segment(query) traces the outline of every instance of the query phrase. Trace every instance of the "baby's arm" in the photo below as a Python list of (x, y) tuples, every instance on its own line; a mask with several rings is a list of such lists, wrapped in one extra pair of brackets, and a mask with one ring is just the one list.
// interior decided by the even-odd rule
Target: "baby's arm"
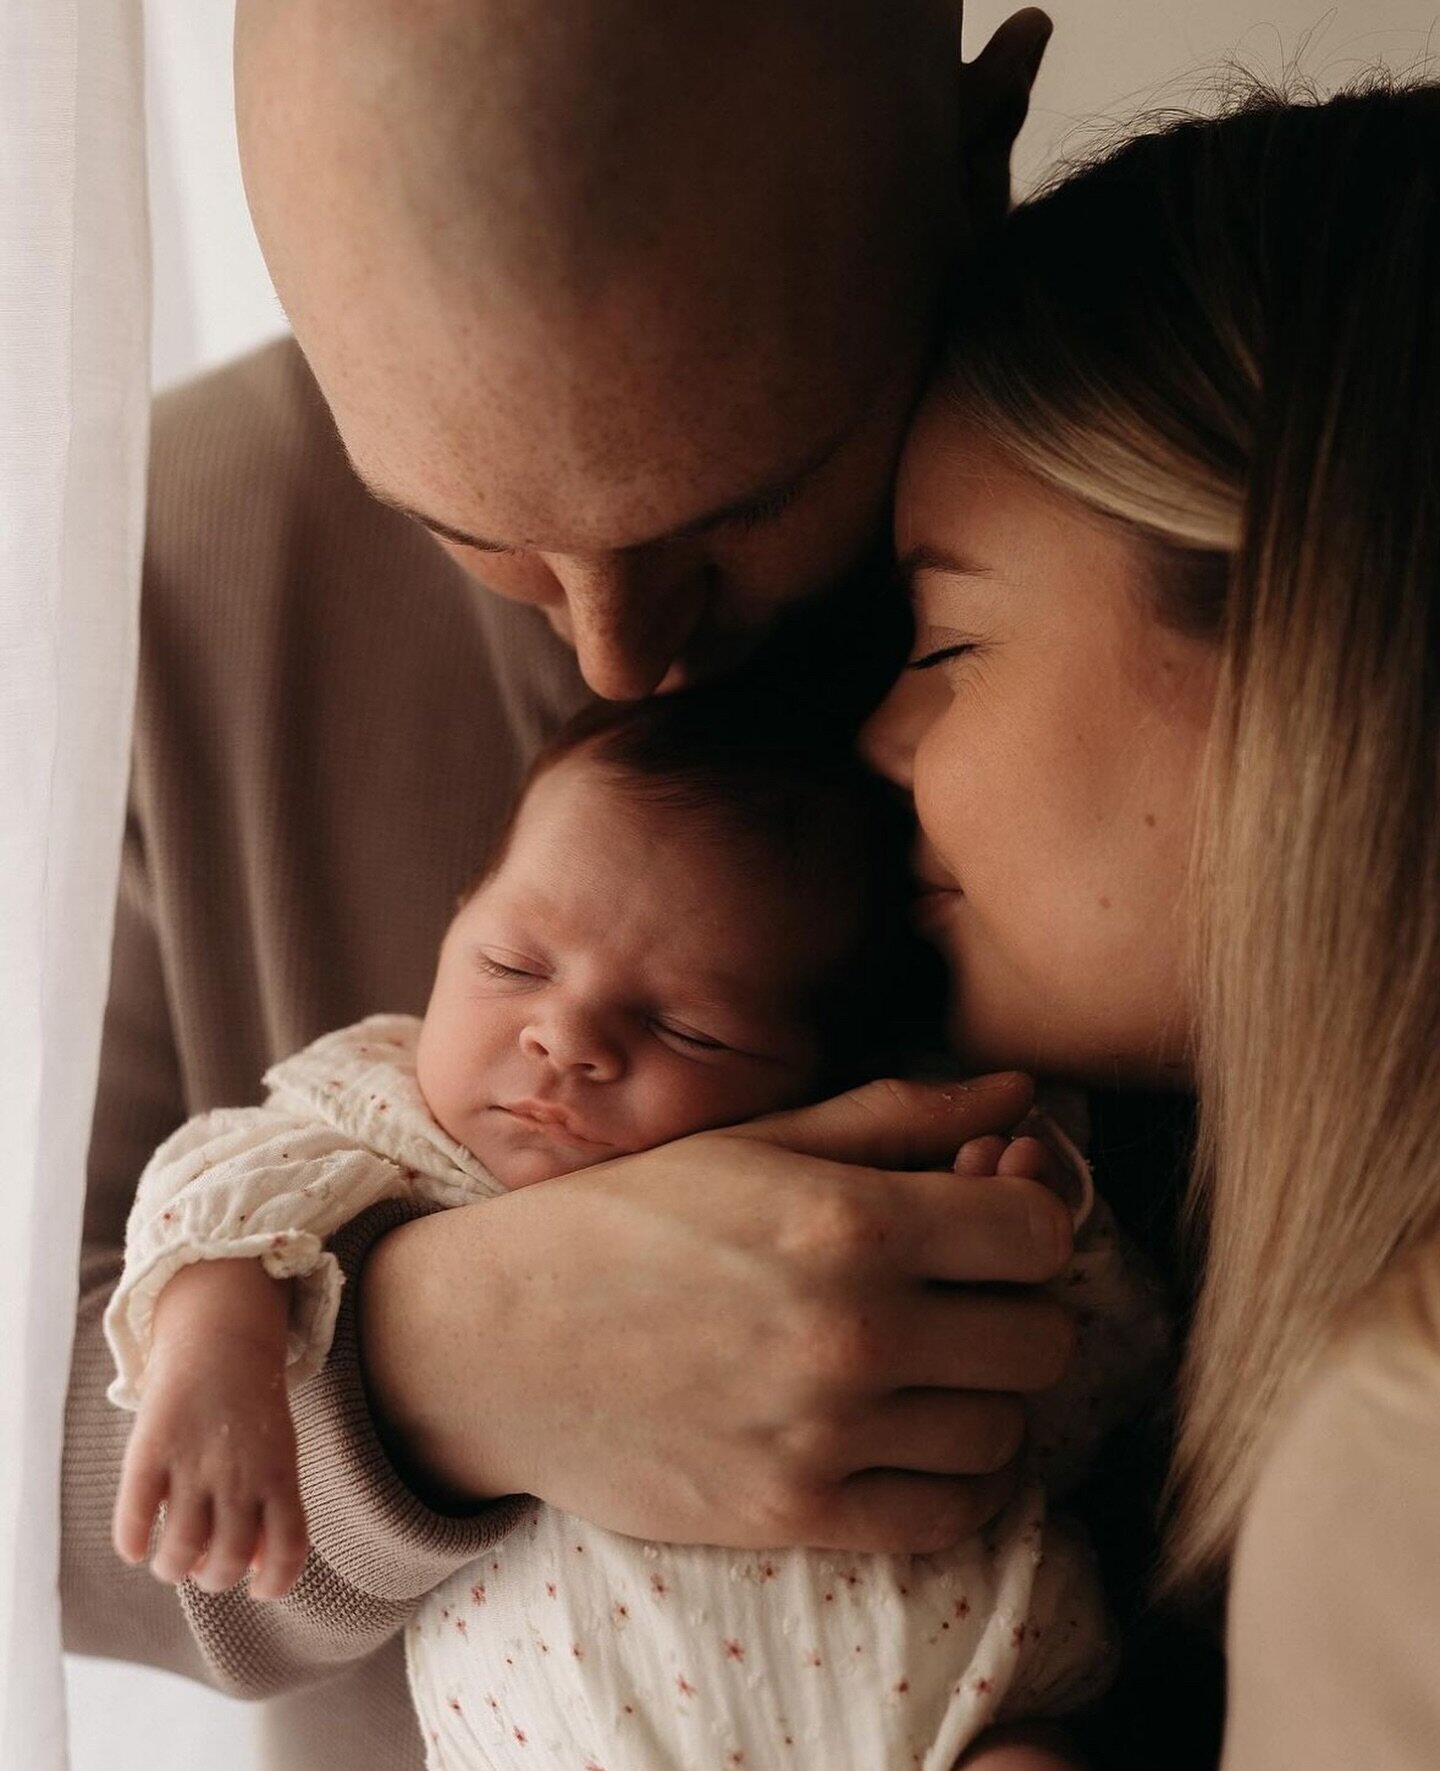
[(125, 1268), (106, 1313), (105, 1327), (118, 1372), (110, 1399), (139, 1413), (123, 1465), (112, 1530), (116, 1550), (131, 1563), (145, 1559), (157, 1506), (165, 1502), (165, 1523), (151, 1568), (162, 1579), (176, 1582), (192, 1574), (204, 1591), (221, 1591), (257, 1562), (252, 1597), (275, 1598), (290, 1589), (306, 1550), (287, 1390), (313, 1373), (328, 1352), (339, 1294), (339, 1275), (323, 1240), (377, 1200), (410, 1191), (411, 1175), (326, 1126), (268, 1107), (205, 1114), (180, 1129), (155, 1153), (141, 1180), (127, 1228)]
[(163, 1501), (166, 1514), (150, 1565), (156, 1577), (174, 1584), (192, 1575), (206, 1591), (232, 1586), (252, 1566), (251, 1597), (280, 1598), (298, 1577), (308, 1546), (296, 1468), (295, 1438), (287, 1398), (288, 1287), (268, 1276), (257, 1259), (202, 1261), (185, 1267), (167, 1282), (156, 1303), (144, 1391), (126, 1451), (113, 1522), (114, 1547), (131, 1564), (146, 1558), (157, 1508)]
[(256, 1258), (275, 1280), (289, 1281), (288, 1381), (294, 1388), (318, 1370), (328, 1352), (339, 1300), (340, 1275), (325, 1241), (361, 1212), (387, 1198), (413, 1196), (415, 1176), (335, 1130), (267, 1107), (216, 1111), (191, 1121), (156, 1151), (142, 1176), (127, 1226), (124, 1270), (105, 1314), (105, 1328), (118, 1373), (109, 1394), (120, 1407), (137, 1408), (143, 1392), (158, 1300), (172, 1279), (191, 1263)]

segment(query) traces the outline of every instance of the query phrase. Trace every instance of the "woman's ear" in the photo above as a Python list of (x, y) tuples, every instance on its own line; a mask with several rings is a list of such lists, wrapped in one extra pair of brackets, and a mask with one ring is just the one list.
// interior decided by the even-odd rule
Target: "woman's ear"
[(977, 237), (1001, 221), (1011, 206), (1010, 163), (1012, 148), (1028, 113), (1031, 91), (1053, 29), (1051, 19), (1041, 10), (1029, 7), (1013, 15), (1000, 25), (977, 57), (963, 67), (961, 79), (961, 165), (967, 221)]

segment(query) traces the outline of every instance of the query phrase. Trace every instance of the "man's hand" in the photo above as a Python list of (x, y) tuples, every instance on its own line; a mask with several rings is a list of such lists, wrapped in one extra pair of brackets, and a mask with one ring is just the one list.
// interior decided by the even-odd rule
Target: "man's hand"
[(1071, 1249), (1068, 1213), (1047, 1188), (1019, 1175), (965, 1183), (949, 1167), (963, 1142), (1014, 1127), (1030, 1105), (1030, 1082), (1013, 1074), (954, 1085), (879, 1082), (812, 1107), (688, 1139), (404, 1226), (379, 1242), (364, 1271), (359, 1305), (365, 1364), (376, 1408), (411, 1478), (463, 1502), (524, 1491), (599, 1525), (650, 1539), (755, 1548), (800, 1545), (880, 1552), (935, 1552), (972, 1531), (1005, 1501), (1024, 1428), (1020, 1396), (1055, 1384), (1074, 1348), (1069, 1315), (1033, 1287), (1059, 1273)]

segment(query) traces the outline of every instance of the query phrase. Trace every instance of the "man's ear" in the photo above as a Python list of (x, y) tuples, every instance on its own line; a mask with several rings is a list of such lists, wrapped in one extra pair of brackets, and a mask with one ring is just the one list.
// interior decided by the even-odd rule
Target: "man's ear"
[(1031, 91), (1053, 29), (1051, 19), (1041, 10), (1027, 7), (1001, 24), (977, 57), (962, 69), (961, 162), (967, 223), (980, 236), (1008, 213), (1011, 198), (1010, 163), (1012, 148), (1028, 112)]

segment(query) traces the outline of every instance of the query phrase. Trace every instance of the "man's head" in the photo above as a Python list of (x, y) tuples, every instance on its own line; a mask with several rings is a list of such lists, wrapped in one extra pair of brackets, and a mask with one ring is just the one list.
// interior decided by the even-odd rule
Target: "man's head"
[(968, 218), (992, 205), (1045, 33), (1039, 14), (1020, 14), (976, 63), (960, 67), (956, 0), (674, 0), (575, 0), (562, 8), (495, 0), (242, 0), (237, 16), (237, 109), (247, 192), (274, 280), (358, 471), (379, 495), (419, 516), (479, 580), (544, 609), (600, 693), (624, 698), (728, 663), (783, 605), (823, 588), (883, 522), (891, 468), (934, 331), (942, 285)]
[(418, 1052), (419, 1081), (435, 1119), (513, 1188), (711, 1127), (736, 1122), (845, 1086), (940, 1025), (944, 979), (939, 959), (912, 931), (908, 855), (912, 827), (905, 803), (847, 752), (777, 716), (743, 719), (755, 704), (724, 686), (581, 715), (538, 760), (507, 831), (462, 902), (442, 949)]

